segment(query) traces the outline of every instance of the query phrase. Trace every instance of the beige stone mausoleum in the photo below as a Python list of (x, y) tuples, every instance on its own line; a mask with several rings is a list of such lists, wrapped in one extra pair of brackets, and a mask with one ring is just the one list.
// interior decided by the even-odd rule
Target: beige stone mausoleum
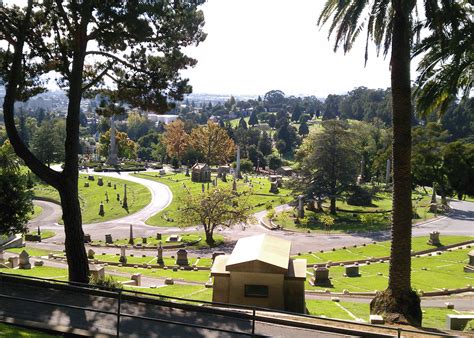
[(290, 259), (291, 242), (283, 239), (263, 234), (239, 239), (231, 255), (222, 255), (215, 258), (211, 271), (214, 278), (213, 289), (213, 301), (217, 302), (256, 306), (301, 313), (305, 312), (305, 301), (306, 259)]

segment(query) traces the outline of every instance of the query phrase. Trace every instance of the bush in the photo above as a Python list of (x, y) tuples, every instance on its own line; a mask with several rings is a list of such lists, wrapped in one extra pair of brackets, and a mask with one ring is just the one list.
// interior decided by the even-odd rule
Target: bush
[(90, 283), (90, 285), (100, 287), (110, 288), (121, 289), (123, 288), (123, 286), (120, 282), (115, 280), (112, 276), (106, 276), (105, 278), (101, 278), (99, 279), (95, 278), (91, 278)]
[(372, 204), (372, 195), (370, 192), (363, 188), (359, 186), (355, 186), (351, 188), (351, 192), (349, 197), (346, 202), (350, 205), (359, 206), (371, 206)]

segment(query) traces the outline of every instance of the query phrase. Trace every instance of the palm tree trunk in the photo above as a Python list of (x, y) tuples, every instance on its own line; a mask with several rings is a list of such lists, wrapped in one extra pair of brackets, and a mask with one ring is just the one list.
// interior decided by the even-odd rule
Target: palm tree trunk
[(391, 69), (391, 78), (393, 105), (393, 205), (392, 241), (390, 260), (388, 289), (378, 294), (371, 303), (371, 312), (382, 314), (390, 322), (403, 322), (421, 326), (422, 316), (419, 297), (411, 288), (411, 238), (412, 234), (411, 169), (411, 123), (412, 115), (410, 69), (410, 48), (412, 29), (409, 15), (410, 11), (406, 2), (402, 0), (397, 0), (392, 2), (395, 10), (392, 40)]

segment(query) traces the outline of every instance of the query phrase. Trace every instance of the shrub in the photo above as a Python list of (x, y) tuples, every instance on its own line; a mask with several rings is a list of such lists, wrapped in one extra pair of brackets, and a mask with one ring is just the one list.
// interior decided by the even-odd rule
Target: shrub
[(351, 188), (351, 192), (349, 197), (346, 202), (350, 205), (359, 206), (371, 206), (372, 204), (372, 195), (370, 192), (363, 188), (359, 186), (355, 186)]

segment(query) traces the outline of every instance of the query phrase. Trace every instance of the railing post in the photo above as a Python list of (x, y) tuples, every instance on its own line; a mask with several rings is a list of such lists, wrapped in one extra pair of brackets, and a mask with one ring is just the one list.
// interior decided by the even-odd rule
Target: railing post
[(402, 337), (401, 336), (401, 329), (399, 328), (397, 328), (398, 338)]
[(120, 336), (120, 327), (121, 309), (121, 299), (122, 291), (120, 288), (118, 291), (118, 295), (117, 316), (117, 320), (116, 337), (119, 338)]
[(256, 335), (255, 334), (255, 323), (256, 311), (254, 307), (253, 309), (252, 324), (252, 336)]

